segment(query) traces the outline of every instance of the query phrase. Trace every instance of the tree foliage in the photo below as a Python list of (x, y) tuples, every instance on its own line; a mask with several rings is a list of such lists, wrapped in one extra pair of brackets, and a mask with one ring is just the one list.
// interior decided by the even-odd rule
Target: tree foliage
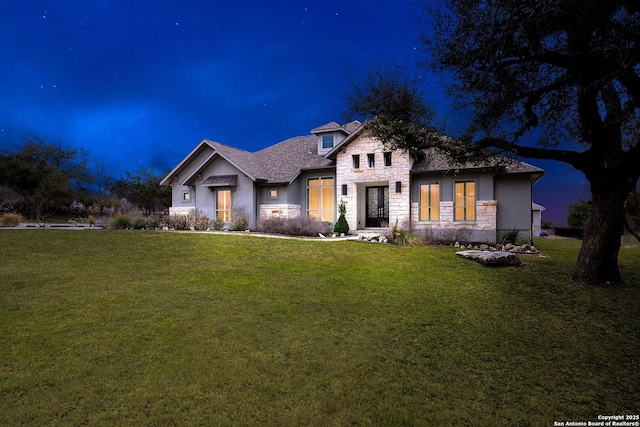
[(591, 202), (580, 200), (575, 202), (569, 206), (567, 216), (567, 224), (571, 227), (583, 227), (587, 222), (591, 209)]
[(151, 171), (143, 169), (136, 174), (127, 171), (125, 176), (114, 183), (111, 189), (113, 193), (119, 197), (125, 198), (130, 202), (135, 204), (140, 208), (145, 210), (147, 214), (161, 210), (171, 205), (171, 187), (164, 186), (160, 186), (160, 182), (162, 178)]
[(79, 194), (85, 192), (91, 180), (87, 165), (86, 153), (78, 150), (64, 148), (58, 144), (46, 143), (36, 137), (25, 137), (22, 145), (13, 151), (6, 151), (0, 155), (0, 187), (3, 187), (2, 196), (10, 199), (10, 206), (37, 220), (42, 220), (49, 216), (54, 214), (62, 207), (69, 207)]
[[(617, 261), (625, 217), (625, 203), (640, 175), (640, 5), (636, 0), (448, 0), (440, 3), (428, 2), (425, 8), (431, 21), (423, 36), (433, 69), (454, 76), (450, 88), (458, 106), (472, 107), (474, 114), (472, 123), (460, 137), (468, 150), (489, 150), (525, 157), (563, 161), (583, 173), (591, 185), (592, 209), (585, 230), (585, 237), (573, 274), (575, 281), (587, 284), (621, 282)], [(388, 125), (379, 126), (377, 117), (370, 122), (369, 130), (383, 139), (395, 132), (412, 132), (413, 127), (420, 128), (415, 134), (404, 138), (408, 151), (419, 147), (440, 146), (445, 153), (457, 153), (448, 147), (445, 139), (427, 138), (423, 121), (415, 120), (410, 125), (404, 120), (413, 120), (409, 114), (399, 114), (380, 101), (378, 110), (367, 108)], [(369, 97), (357, 95), (351, 111), (364, 112)], [(392, 116), (401, 125), (393, 126)], [(414, 111), (413, 102), (406, 109)]]

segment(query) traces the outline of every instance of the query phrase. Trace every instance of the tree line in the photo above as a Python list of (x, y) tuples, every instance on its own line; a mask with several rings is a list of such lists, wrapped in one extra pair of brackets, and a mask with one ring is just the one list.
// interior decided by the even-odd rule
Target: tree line
[(15, 148), (2, 151), (0, 155), (0, 212), (18, 213), (28, 219), (38, 222), (43, 222), (57, 216), (80, 217), (91, 215), (108, 215), (125, 210), (138, 209), (147, 214), (165, 211), (171, 203), (171, 188), (158, 185), (162, 177), (149, 170), (145, 169), (134, 172), (127, 171), (124, 176), (116, 179), (114, 175), (114, 166), (104, 159), (97, 159), (91, 163), (88, 150), (82, 149), (69, 149), (58, 143), (45, 142), (36, 136), (26, 136)]

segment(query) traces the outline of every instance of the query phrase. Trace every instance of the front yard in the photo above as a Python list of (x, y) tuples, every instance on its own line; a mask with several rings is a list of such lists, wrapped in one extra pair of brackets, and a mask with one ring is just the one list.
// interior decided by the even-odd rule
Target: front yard
[(554, 421), (594, 421), (601, 414), (637, 414), (640, 410), (640, 248), (623, 248), (620, 255), (622, 271), (630, 286), (623, 289), (581, 288), (567, 280), (580, 243), (574, 240), (536, 240), (546, 258), (524, 258), (526, 266), (493, 269), (456, 257), (454, 249), (425, 247), (407, 248), (350, 241), (328, 242), (271, 239), (247, 236), (130, 231), (0, 230), (3, 252), (0, 279), (0, 425), (496, 425), (553, 425)]

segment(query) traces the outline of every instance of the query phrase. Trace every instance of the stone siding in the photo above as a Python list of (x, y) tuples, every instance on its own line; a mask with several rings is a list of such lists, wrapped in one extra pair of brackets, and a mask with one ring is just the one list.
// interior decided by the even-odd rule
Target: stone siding
[(172, 215), (181, 215), (188, 216), (193, 215), (195, 208), (193, 207), (170, 207), (169, 210), (169, 214)]
[(294, 204), (261, 204), (259, 207), (259, 220), (263, 219), (276, 218), (295, 218), (300, 216), (301, 212), (301, 206)]
[[(336, 158), (336, 202), (338, 206), (341, 200), (345, 202), (346, 208), (346, 219), (351, 229), (364, 228), (364, 221), (366, 209), (364, 196), (365, 187), (369, 185), (374, 186), (389, 185), (389, 221), (391, 226), (397, 221), (401, 225), (410, 221), (410, 172), (412, 165), (412, 160), (407, 153), (400, 151), (393, 151), (391, 157), (391, 166), (385, 166), (384, 155), (385, 149), (379, 140), (367, 137), (359, 137), (343, 148)], [(360, 155), (360, 168), (353, 169), (353, 155)], [(375, 158), (375, 164), (373, 168), (369, 167), (368, 154), (373, 154)], [(396, 194), (396, 182), (401, 182), (401, 192)], [(347, 195), (342, 195), (342, 185), (347, 185)]]
[(454, 202), (450, 201), (446, 201), (440, 202), (440, 219), (437, 221), (419, 221), (419, 203), (415, 202), (411, 204), (411, 212), (412, 222), (411, 227), (414, 231), (421, 230), (426, 230), (443, 235), (447, 235), (456, 240), (467, 240), (478, 242), (495, 242), (496, 237), (497, 219), (497, 200), (478, 200), (476, 203), (476, 221), (454, 221)]

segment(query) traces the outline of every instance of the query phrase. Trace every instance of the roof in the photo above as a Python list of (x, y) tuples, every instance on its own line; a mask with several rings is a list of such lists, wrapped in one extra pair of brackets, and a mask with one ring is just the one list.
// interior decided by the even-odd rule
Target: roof
[[(269, 183), (291, 183), (304, 170), (324, 169), (335, 167), (335, 158), (341, 147), (347, 145), (358, 137), (363, 129), (363, 124), (357, 120), (341, 125), (333, 121), (312, 130), (312, 135), (293, 137), (256, 152), (250, 152), (204, 138), (161, 182), (161, 185), (168, 185), (199, 157), (208, 150), (210, 151), (188, 176), (183, 176), (180, 184), (185, 185), (193, 184), (196, 176), (200, 174), (218, 158), (223, 158), (254, 181)], [(544, 174), (544, 170), (524, 162), (512, 161), (506, 164), (502, 161), (487, 161), (480, 163), (470, 163), (458, 165), (452, 165), (450, 160), (433, 149), (425, 150), (425, 158), (413, 164), (412, 173), (443, 172), (459, 169), (491, 170), (501, 174), (516, 174), (520, 173), (536, 175), (536, 180)], [(343, 132), (348, 136), (325, 155), (318, 154), (318, 134), (336, 131)], [(220, 180), (224, 178), (211, 176), (205, 179), (205, 185), (219, 185)]]
[(517, 161), (501, 156), (490, 159), (480, 162), (468, 162), (461, 164), (452, 164), (451, 160), (434, 149), (424, 150), (425, 155), (421, 160), (414, 163), (412, 170), (413, 173), (435, 172), (443, 172), (460, 169), (469, 170), (483, 170), (492, 169), (499, 173), (508, 174), (544, 174), (544, 170), (525, 162)]
[(341, 125), (333, 121), (326, 124), (313, 129), (311, 132), (312, 134), (329, 133), (327, 132), (341, 131), (348, 135), (352, 133), (363, 124), (355, 119), (354, 121)]
[(294, 137), (259, 151), (254, 154), (254, 159), (260, 164), (264, 174), (264, 178), (267, 182), (278, 183), (290, 183), (303, 169), (318, 169), (335, 166), (335, 162), (323, 156), (318, 154), (318, 150), (317, 137), (312, 136)]
[(295, 179), (301, 170), (312, 169), (322, 169), (335, 166), (335, 161), (318, 154), (317, 137), (310, 135), (291, 138), (254, 153), (205, 139), (188, 155), (161, 181), (161, 185), (168, 185), (174, 177), (179, 176), (186, 168), (192, 162), (208, 148), (212, 149), (210, 154), (198, 165), (190, 175), (182, 177), (181, 184), (186, 185), (220, 156), (254, 181), (260, 181), (270, 183), (289, 183)]
[(225, 187), (229, 186), (233, 187), (237, 186), (237, 175), (214, 175), (208, 177), (202, 182), (202, 186), (209, 187), (219, 187), (223, 186)]

